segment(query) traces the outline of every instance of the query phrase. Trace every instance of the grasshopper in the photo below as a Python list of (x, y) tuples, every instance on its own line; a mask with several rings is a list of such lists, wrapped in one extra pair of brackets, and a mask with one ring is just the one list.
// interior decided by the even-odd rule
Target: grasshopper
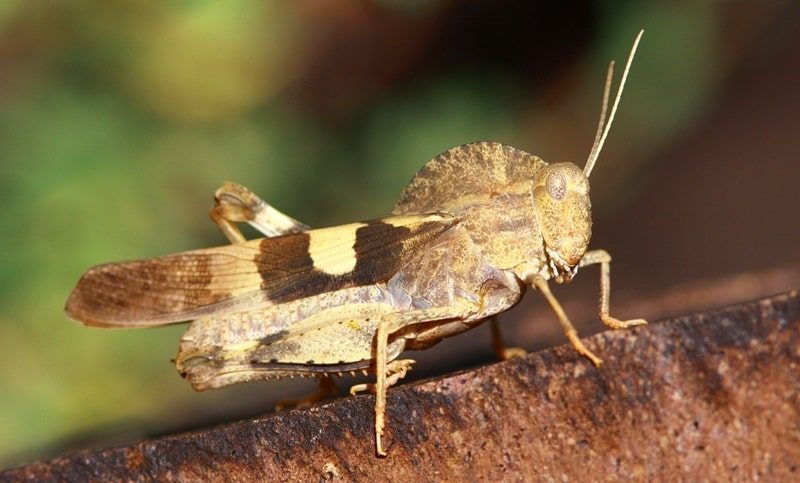
[[(375, 390), (375, 441), (377, 455), (386, 456), (382, 441), (387, 388), (405, 376), (414, 360), (398, 358), (404, 350), (421, 350), (492, 319), (495, 348), (503, 358), (520, 352), (503, 346), (494, 316), (514, 306), (530, 286), (542, 293), (555, 312), (571, 345), (598, 367), (603, 362), (582, 343), (567, 315), (549, 289), (548, 282), (569, 283), (580, 267), (600, 264), (600, 320), (615, 330), (647, 323), (641, 319), (622, 321), (609, 315), (611, 257), (605, 250), (587, 250), (591, 233), (591, 208), (588, 179), (609, 132), (642, 31), (634, 41), (610, 114), (606, 118), (614, 64), (610, 63), (605, 82), (601, 114), (593, 146), (583, 170), (571, 163), (551, 164), (516, 148), (493, 142), (475, 142), (450, 149), (428, 162), (409, 182), (389, 217), (315, 230), (273, 208), (244, 187), (229, 182), (217, 191), (211, 217), (232, 244), (151, 259), (101, 265), (86, 271), (68, 299), (65, 311), (70, 318), (95, 327), (145, 327), (192, 321), (180, 342), (176, 368), (198, 391), (250, 380), (301, 376), (327, 379), (330, 375), (359, 370), (376, 373), (375, 384), (354, 386), (350, 391)], [(248, 223), (264, 234), (265, 238), (245, 240), (235, 223)]]

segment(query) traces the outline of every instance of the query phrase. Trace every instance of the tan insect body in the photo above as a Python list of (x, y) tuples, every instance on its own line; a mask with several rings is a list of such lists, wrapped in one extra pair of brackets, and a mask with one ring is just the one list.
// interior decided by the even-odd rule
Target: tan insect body
[[(327, 377), (345, 372), (374, 371), (377, 384), (353, 386), (351, 392), (375, 389), (376, 451), (385, 456), (382, 440), (386, 389), (405, 375), (414, 361), (397, 359), (405, 349), (426, 349), (445, 338), (464, 332), (516, 304), (528, 286), (536, 287), (549, 301), (573, 347), (598, 366), (602, 361), (584, 346), (563, 310), (550, 291), (546, 281), (569, 282), (582, 265), (601, 265), (600, 319), (615, 330), (645, 323), (642, 319), (621, 321), (609, 316), (610, 256), (603, 250), (586, 251), (591, 237), (591, 208), (588, 179), (610, 128), (640, 35), (633, 45), (610, 115), (605, 119), (613, 68), (611, 63), (606, 81), (601, 118), (592, 150), (583, 170), (572, 163), (549, 164), (521, 150), (497, 143), (479, 142), (452, 148), (427, 163), (406, 187), (389, 218), (314, 230), (274, 209), (247, 189), (229, 182), (217, 191), (211, 217), (233, 244), (147, 260), (97, 266), (83, 276), (67, 302), (67, 315), (88, 325), (107, 327), (141, 327), (193, 320), (181, 340), (175, 366), (198, 391), (250, 380), (301, 376)], [(236, 225), (246, 221), (268, 237), (246, 242)], [(497, 325), (492, 318), (495, 347), (503, 358), (520, 352), (503, 347)]]

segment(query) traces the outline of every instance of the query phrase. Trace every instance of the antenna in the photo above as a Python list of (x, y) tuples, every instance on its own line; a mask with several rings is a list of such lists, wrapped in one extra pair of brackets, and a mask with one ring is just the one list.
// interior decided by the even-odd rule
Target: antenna
[(615, 100), (607, 120), (605, 119), (614, 67), (614, 61), (610, 63), (606, 79), (600, 119), (593, 146), (583, 171), (584, 175), (588, 178), (598, 158), (611, 127), (616, 111), (618, 107), (631, 64), (644, 31), (640, 31), (635, 39), (625, 66)]
[[(611, 84), (613, 79), (613, 75), (615, 62), (611, 61), (609, 65), (606, 78), (599, 122), (598, 126), (590, 154), (587, 163), (587, 167), (589, 163), (589, 160), (596, 160), (599, 150), (598, 146), (603, 132), (607, 110)], [(591, 171), (590, 167), (587, 171)]]

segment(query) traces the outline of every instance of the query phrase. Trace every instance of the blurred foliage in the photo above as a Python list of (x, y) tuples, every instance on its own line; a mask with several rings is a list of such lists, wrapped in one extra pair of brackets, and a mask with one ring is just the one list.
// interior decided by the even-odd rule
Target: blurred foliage
[[(588, 7), (568, 19), (556, 7), (544, 7), (544, 21), (520, 17), (517, 25), (485, 25), (483, 13), (508, 8), (513, 19), (519, 3), (425, 1), (329, 2), (184, 1), (178, 2), (29, 2), (5, 0), (0, 7), (0, 257), (0, 464), (79, 432), (127, 420), (163, 420), (202, 399), (207, 405), (224, 404), (224, 396), (196, 396), (169, 366), (182, 327), (127, 332), (91, 330), (67, 320), (61, 310), (71, 288), (85, 268), (102, 262), (150, 256), (225, 243), (206, 217), (214, 189), (226, 179), (243, 183), (289, 214), (316, 226), (381, 216), (388, 211), (405, 182), (428, 159), (447, 148), (470, 141), (489, 139), (509, 142), (552, 161), (568, 159), (581, 163), (587, 154), (598, 112), (602, 80), (608, 58), (622, 61), (638, 28), (647, 28), (616, 128), (596, 172), (609, 183), (604, 192), (625, 196), (624, 181), (647, 164), (646, 152), (676, 136), (707, 101), (722, 60), (717, 31), (720, 9), (712, 3), (620, 3)], [(516, 54), (506, 57), (493, 51), (449, 52), (443, 39), (455, 30), (478, 46), (496, 32)]]

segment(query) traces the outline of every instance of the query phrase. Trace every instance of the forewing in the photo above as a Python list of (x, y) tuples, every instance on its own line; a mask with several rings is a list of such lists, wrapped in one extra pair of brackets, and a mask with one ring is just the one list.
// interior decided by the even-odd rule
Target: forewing
[(267, 306), (349, 287), (385, 282), (422, 249), (458, 222), (448, 215), (429, 214), (395, 217), (254, 240), (238, 244), (192, 251), (153, 259), (102, 265), (92, 268), (83, 275), (67, 301), (66, 311), (69, 316), (88, 325), (107, 327), (135, 327), (161, 325), (215, 315), (228, 311), (239, 311), (258, 306)]

